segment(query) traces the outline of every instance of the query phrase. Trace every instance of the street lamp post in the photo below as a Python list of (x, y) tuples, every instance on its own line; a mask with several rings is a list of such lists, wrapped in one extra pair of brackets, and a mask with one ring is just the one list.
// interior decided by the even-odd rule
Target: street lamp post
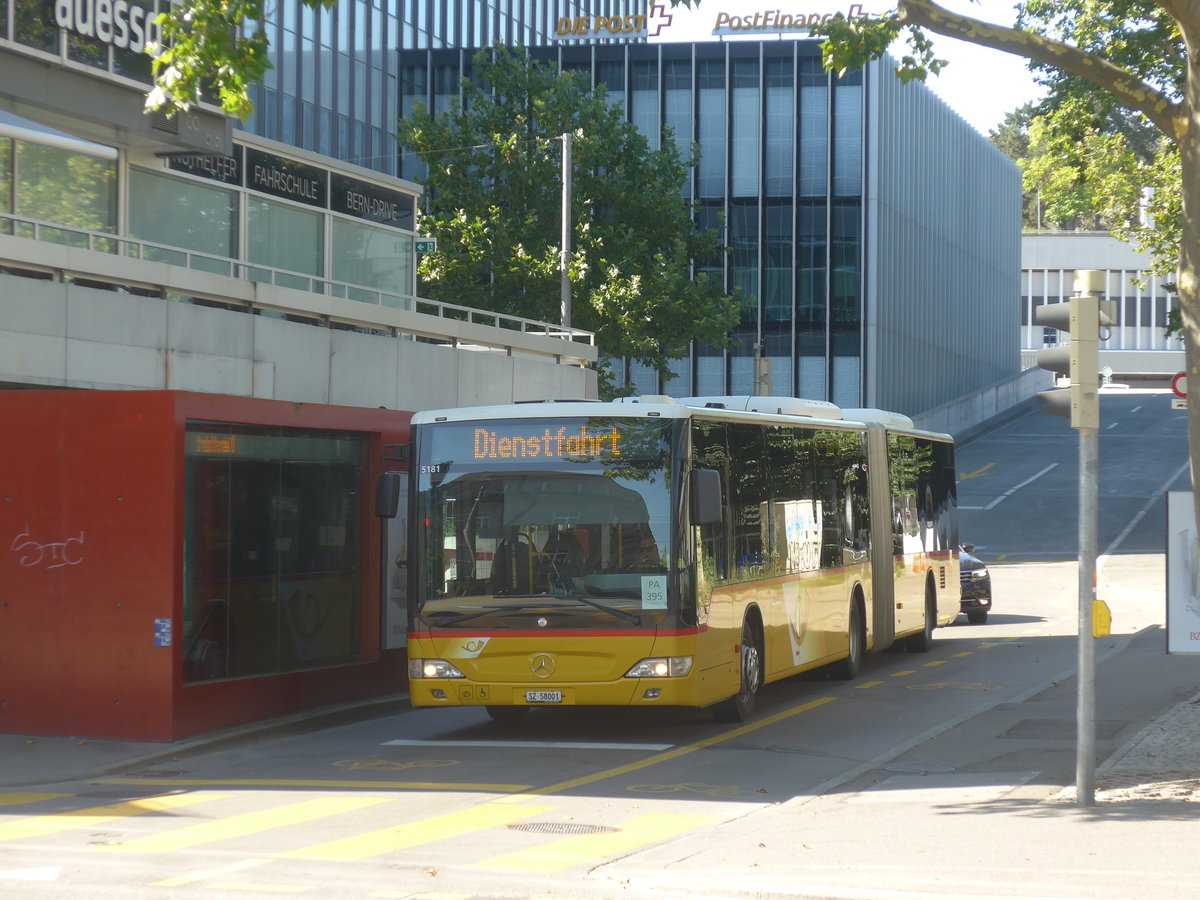
[(573, 135), (568, 132), (561, 135), (562, 145), (562, 175), (561, 246), (560, 257), (561, 277), (560, 290), (561, 324), (568, 330), (571, 326), (571, 290), (568, 271), (571, 246), (572, 151)]

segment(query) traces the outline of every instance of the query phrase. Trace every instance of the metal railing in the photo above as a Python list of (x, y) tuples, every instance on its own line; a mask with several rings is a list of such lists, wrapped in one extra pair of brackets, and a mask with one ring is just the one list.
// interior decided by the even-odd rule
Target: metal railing
[[(0, 234), (126, 258), (169, 265), (193, 271), (354, 301), (381, 308), (413, 312), (453, 321), (479, 325), (594, 346), (596, 338), (592, 332), (488, 310), (482, 310), (407, 294), (401, 294), (299, 272), (275, 268), (106, 232), (71, 227), (23, 216), (0, 212)], [(359, 322), (366, 327), (393, 327), (364, 315)], [(80, 270), (66, 273), (84, 279), (95, 274)], [(204, 298), (221, 301), (229, 298), (206, 294)], [(24, 266), (21, 260), (12, 260), (13, 265)]]

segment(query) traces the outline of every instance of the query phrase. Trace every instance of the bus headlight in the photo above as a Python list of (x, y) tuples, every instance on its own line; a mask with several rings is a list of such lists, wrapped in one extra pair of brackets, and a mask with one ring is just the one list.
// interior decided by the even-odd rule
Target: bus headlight
[(454, 666), (443, 659), (409, 659), (409, 676), (414, 679), (461, 678), (466, 677)]
[(651, 658), (641, 660), (626, 673), (625, 677), (630, 678), (665, 677), (686, 677), (690, 672), (693, 665), (693, 657), (689, 656), (679, 657)]

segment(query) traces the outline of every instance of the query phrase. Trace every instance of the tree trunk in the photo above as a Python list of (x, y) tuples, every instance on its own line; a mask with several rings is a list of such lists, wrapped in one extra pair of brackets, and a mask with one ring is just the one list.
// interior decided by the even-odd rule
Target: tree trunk
[[(1177, 288), (1185, 343), (1185, 362), (1189, 392), (1187, 418), (1190, 472), (1195, 508), (1196, 533), (1200, 541), (1200, 497), (1196, 496), (1197, 475), (1200, 471), (1200, 66), (1195, 48), (1188, 45), (1185, 95), (1180, 114), (1180, 132), (1176, 135), (1181, 157), (1182, 220)], [(1193, 589), (1200, 588), (1199, 573)]]

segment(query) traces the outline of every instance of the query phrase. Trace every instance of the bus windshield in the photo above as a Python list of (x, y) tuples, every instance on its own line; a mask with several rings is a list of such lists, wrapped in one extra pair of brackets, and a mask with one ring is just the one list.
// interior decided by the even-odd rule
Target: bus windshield
[(416, 429), (417, 568), (412, 627), (416, 630), (452, 628), (475, 629), (601, 629), (653, 627), (667, 618), (668, 563), (671, 558), (671, 421), (599, 417), (583, 419), (540, 418), (434, 423)]

